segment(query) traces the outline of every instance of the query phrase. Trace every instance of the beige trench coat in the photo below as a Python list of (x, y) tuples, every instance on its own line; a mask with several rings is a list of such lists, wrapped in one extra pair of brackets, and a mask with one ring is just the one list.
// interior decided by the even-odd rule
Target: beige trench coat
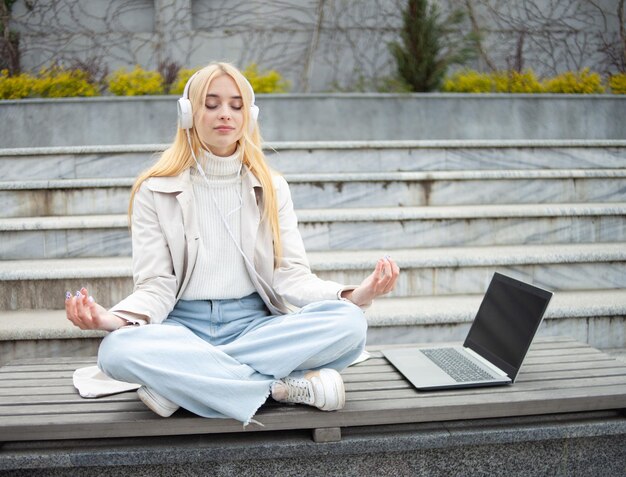
[[(134, 321), (137, 314), (147, 316), (152, 324), (164, 321), (187, 286), (196, 261), (200, 239), (189, 168), (176, 177), (152, 177), (145, 181), (135, 195), (132, 220), (132, 237), (134, 292), (111, 309), (115, 314)], [(260, 220), (263, 203), (263, 195), (261, 185), (253, 174), (245, 169), (242, 178), (241, 247), (248, 260), (244, 260), (252, 283), (272, 314), (283, 314), (312, 302), (338, 298), (342, 290), (354, 289), (331, 281), (321, 280), (311, 272), (298, 226), (288, 185), (284, 178), (276, 175), (274, 182), (277, 198), (283, 255), (279, 267), (274, 269), (273, 245), (270, 227)], [(221, 265), (215, 267), (215, 273), (219, 273)]]

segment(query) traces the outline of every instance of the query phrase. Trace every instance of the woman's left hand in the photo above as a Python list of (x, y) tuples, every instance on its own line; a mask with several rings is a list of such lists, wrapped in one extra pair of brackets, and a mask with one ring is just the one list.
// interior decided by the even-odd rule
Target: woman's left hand
[(386, 256), (378, 260), (374, 271), (354, 290), (343, 292), (341, 296), (360, 306), (368, 306), (377, 297), (388, 293), (394, 289), (399, 275), (400, 270), (397, 264), (390, 257)]

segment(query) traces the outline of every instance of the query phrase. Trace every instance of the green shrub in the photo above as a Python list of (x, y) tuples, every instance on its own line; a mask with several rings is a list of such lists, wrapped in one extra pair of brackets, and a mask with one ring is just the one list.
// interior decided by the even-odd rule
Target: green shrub
[(23, 73), (17, 76), (10, 76), (8, 69), (0, 70), (0, 99), (20, 99), (28, 97), (33, 94), (33, 88), (37, 79), (25, 73)]
[(279, 72), (272, 70), (259, 71), (256, 64), (252, 62), (243, 72), (244, 76), (247, 78), (255, 92), (256, 93), (283, 93), (287, 92), (290, 86), (289, 82), (283, 79)]
[(46, 98), (73, 97), (86, 97), (95, 96), (99, 93), (97, 86), (89, 81), (89, 77), (86, 72), (79, 70), (68, 70), (57, 67), (40, 70), (38, 77), (35, 81), (32, 91), (34, 95)]
[(443, 82), (442, 89), (445, 92), (470, 93), (488, 93), (494, 91), (494, 81), (490, 74), (477, 72), (472, 70), (462, 70), (454, 73), (450, 76), (446, 77)]
[(626, 94), (626, 73), (620, 73), (612, 75), (609, 79), (609, 86), (613, 94)]
[(544, 81), (544, 86), (545, 92), (552, 93), (575, 94), (588, 94), (603, 93), (604, 89), (600, 75), (597, 73), (591, 73), (588, 67), (579, 72), (566, 72), (555, 77)]
[(139, 66), (135, 66), (134, 70), (129, 72), (124, 68), (117, 70), (108, 77), (107, 84), (109, 91), (115, 95), (122, 96), (153, 95), (164, 94), (165, 91), (163, 79), (159, 72), (151, 71), (146, 71)]
[(411, 87), (412, 91), (423, 92), (434, 91), (440, 88), (448, 67), (454, 64), (462, 64), (475, 55), (475, 46), (477, 38), (474, 34), (465, 35), (461, 37), (450, 33), (460, 31), (465, 19), (465, 12), (460, 8), (452, 10), (446, 17), (442, 16), (438, 1), (424, 0), (408, 0), (403, 15), (403, 25), (400, 31), (400, 41), (388, 43), (389, 49), (396, 62), (398, 78)]

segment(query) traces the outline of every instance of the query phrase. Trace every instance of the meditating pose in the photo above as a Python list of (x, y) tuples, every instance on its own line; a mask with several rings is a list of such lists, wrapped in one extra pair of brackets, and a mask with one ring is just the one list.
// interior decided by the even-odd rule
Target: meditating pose
[(152, 410), (165, 418), (181, 407), (204, 417), (229, 417), (248, 424), (268, 396), (280, 402), (307, 404), (329, 412), (344, 407), (345, 389), (339, 372), (356, 360), (365, 348), (367, 325), (363, 310), (377, 297), (393, 290), (399, 273), (398, 265), (389, 257), (379, 258), (372, 273), (358, 286), (348, 286), (318, 278), (309, 268), (287, 182), (269, 168), (263, 153), (253, 89), (238, 69), (228, 63), (213, 63), (197, 71), (187, 83), (179, 105), (178, 129), (173, 143), (150, 169), (141, 174), (132, 188), (130, 206), (134, 285), (133, 293), (109, 310), (98, 304), (85, 288), (65, 296), (67, 319), (80, 328), (112, 331), (100, 343), (97, 366), (110, 378), (140, 385), (138, 396)]

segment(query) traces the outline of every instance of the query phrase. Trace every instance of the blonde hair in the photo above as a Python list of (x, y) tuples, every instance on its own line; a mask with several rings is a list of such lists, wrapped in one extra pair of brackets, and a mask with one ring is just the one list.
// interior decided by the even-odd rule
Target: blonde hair
[[(263, 192), (263, 208), (260, 220), (267, 220), (272, 230), (275, 267), (279, 263), (282, 252), (276, 195), (272, 177), (272, 171), (267, 164), (262, 150), (260, 133), (257, 123), (252, 130), (249, 126), (251, 120), (250, 111), (252, 100), (252, 91), (246, 79), (238, 69), (229, 63), (216, 62), (208, 65), (199, 71), (191, 83), (189, 89), (189, 96), (192, 106), (194, 124), (199, 124), (209, 86), (212, 80), (225, 74), (231, 77), (236, 83), (241, 95), (243, 104), (243, 115), (242, 136), (238, 141), (243, 163), (258, 180), (261, 184)], [(129, 219), (132, 215), (134, 197), (143, 182), (151, 177), (176, 176), (195, 164), (185, 130), (178, 128), (174, 141), (161, 155), (155, 164), (139, 175), (131, 190), (130, 202), (128, 210)], [(202, 148), (206, 148), (194, 127), (189, 131), (191, 146), (197, 156)]]

